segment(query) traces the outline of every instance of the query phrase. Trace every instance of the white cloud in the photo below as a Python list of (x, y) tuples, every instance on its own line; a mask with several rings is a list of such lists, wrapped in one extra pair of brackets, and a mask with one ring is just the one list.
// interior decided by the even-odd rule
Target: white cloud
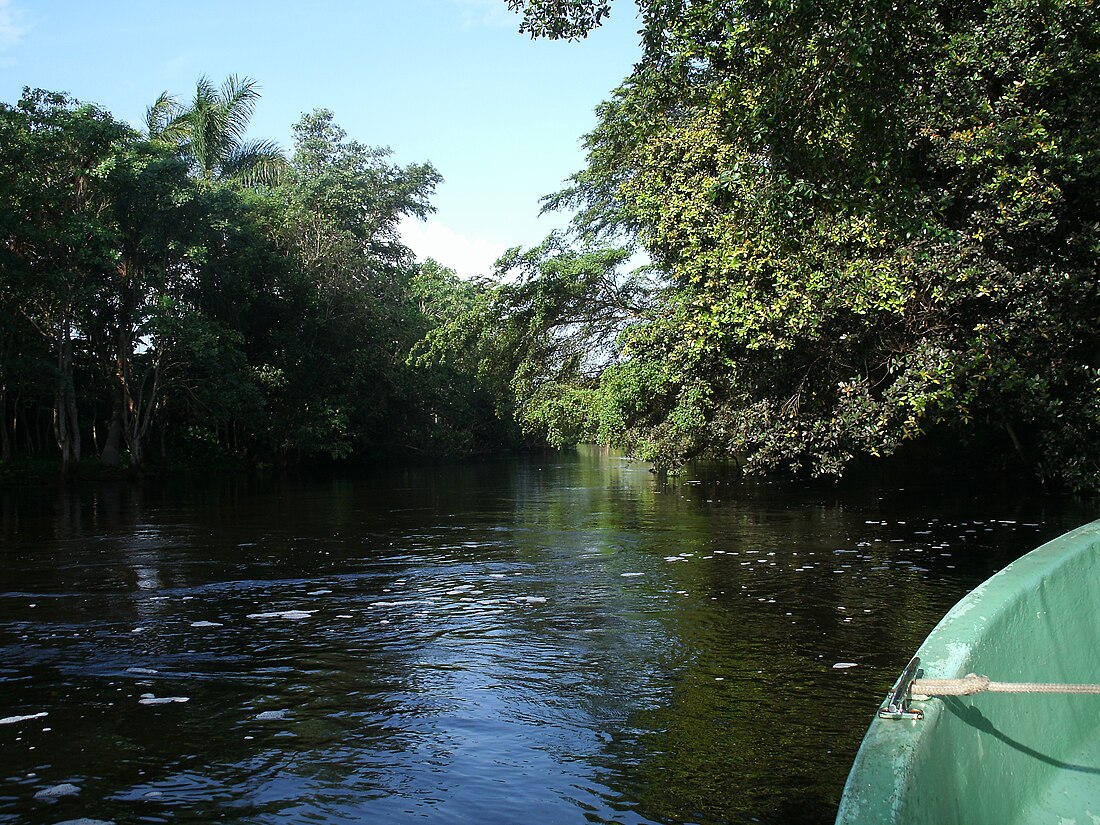
[(13, 5), (12, 0), (0, 0), (0, 52), (4, 51), (17, 45), (30, 27), (27, 21), (27, 13)]
[(502, 0), (450, 0), (451, 5), (458, 7), (462, 14), (464, 27), (488, 27), (492, 28), (507, 27), (518, 29), (519, 19), (517, 15), (509, 11)]
[(479, 238), (469, 237), (434, 219), (425, 222), (410, 218), (402, 221), (399, 228), (404, 243), (413, 250), (418, 259), (422, 261), (429, 257), (455, 270), (460, 276), (468, 278), (491, 274), (494, 262), (508, 249), (506, 245)]

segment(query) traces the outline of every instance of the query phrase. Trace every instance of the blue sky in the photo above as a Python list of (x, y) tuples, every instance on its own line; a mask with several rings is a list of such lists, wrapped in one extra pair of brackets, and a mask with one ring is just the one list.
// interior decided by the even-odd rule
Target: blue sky
[(518, 21), (501, 0), (322, 0), (310, 4), (277, 0), (98, 0), (0, 0), (0, 101), (15, 103), (25, 85), (64, 92), (104, 107), (120, 119), (139, 125), (147, 106), (165, 89), (186, 101), (201, 74), (219, 83), (230, 74), (255, 78), (264, 94), (253, 120), (252, 136), (270, 138), (289, 150), (292, 125), (304, 111), (328, 107), (351, 138), (370, 145), (391, 147), (399, 163), (431, 161), (446, 179), (433, 200), (439, 212), (427, 223), (407, 226), (406, 241), (422, 256), (431, 255), (469, 275), (486, 272), (497, 255), (511, 245), (534, 245), (567, 217), (538, 217), (540, 197), (556, 190), (585, 161), (579, 139), (596, 124), (593, 109), (626, 77), (640, 53), (636, 8), (626, 0), (616, 4), (610, 22), (579, 43), (533, 41), (517, 32)]

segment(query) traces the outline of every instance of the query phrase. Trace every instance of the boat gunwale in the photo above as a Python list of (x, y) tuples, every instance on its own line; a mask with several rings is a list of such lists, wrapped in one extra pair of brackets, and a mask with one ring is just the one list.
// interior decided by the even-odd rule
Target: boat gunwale
[[(921, 658), (922, 677), (933, 679), (954, 679), (963, 677), (974, 668), (975, 652), (991, 629), (999, 626), (1028, 599), (1041, 598), (1047, 584), (1076, 566), (1075, 561), (1094, 561), (1100, 554), (1100, 519), (1083, 525), (1045, 543), (1016, 560), (975, 587), (945, 614), (914, 653)], [(948, 706), (946, 702), (936, 700), (919, 703), (925, 717), (921, 721), (873, 718), (857, 754), (847, 780), (835, 824), (852, 825), (909, 821), (903, 818), (913, 787), (919, 779), (913, 772), (936, 755), (930, 752)], [(1005, 679), (1009, 674), (982, 674)]]

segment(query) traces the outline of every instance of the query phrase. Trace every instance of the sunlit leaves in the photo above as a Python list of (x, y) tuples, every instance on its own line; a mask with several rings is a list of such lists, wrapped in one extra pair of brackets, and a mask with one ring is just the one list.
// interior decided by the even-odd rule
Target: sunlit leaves
[[(1095, 324), (1100, 216), (1100, 17), (1095, 4), (1070, 0), (997, 0), (961, 6), (932, 0), (825, 3), (641, 0), (645, 57), (599, 112), (600, 123), (587, 139), (589, 164), (551, 204), (578, 207), (577, 229), (595, 235), (631, 231), (675, 281), (677, 327), (654, 322), (656, 348), (631, 350), (636, 369), (616, 366), (606, 377), (620, 400), (649, 394), (648, 405), (621, 404), (628, 445), (671, 465), (697, 450), (735, 456), (749, 466), (838, 473), (861, 456), (881, 456), (932, 432), (976, 444), (1076, 486), (1095, 486), (1100, 442), (1093, 373), (1100, 344)], [(578, 11), (576, 3), (521, 4), (551, 28)], [(1088, 445), (1089, 457), (1070, 456), (1067, 444)], [(668, 368), (642, 368), (660, 358)]]
[(576, 248), (556, 233), (533, 249), (512, 248), (497, 263), (498, 282), (479, 284), (467, 293), (460, 311), (429, 333), (419, 351), (421, 363), (454, 363), (473, 373), (495, 395), (498, 413), (512, 417), (530, 434), (557, 447), (593, 438), (599, 426), (597, 390), (601, 374), (620, 359), (618, 339), (631, 325), (651, 316), (659, 285), (644, 271), (622, 272), (630, 251), (611, 247)]
[(231, 75), (218, 87), (205, 75), (197, 81), (194, 97), (189, 104), (182, 104), (166, 91), (146, 110), (146, 132), (150, 139), (177, 148), (191, 164), (197, 176), (207, 181), (222, 179), (236, 181), (248, 186), (269, 185), (277, 182), (286, 169), (286, 158), (274, 141), (247, 138), (248, 128), (260, 97), (259, 87), (254, 79)]
[(506, 0), (509, 10), (522, 13), (520, 31), (529, 33), (532, 38), (540, 37), (573, 40), (585, 37), (591, 30), (600, 26), (610, 13), (610, 1), (596, 0)]

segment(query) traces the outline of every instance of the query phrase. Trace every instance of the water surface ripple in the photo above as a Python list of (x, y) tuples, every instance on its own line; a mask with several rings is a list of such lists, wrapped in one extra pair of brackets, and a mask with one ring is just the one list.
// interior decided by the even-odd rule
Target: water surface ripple
[(831, 823), (848, 768), (874, 707), (904, 661), (946, 609), (973, 585), (1032, 546), (1096, 515), (1092, 503), (969, 485), (964, 491), (747, 484), (704, 466), (679, 479), (658, 479), (646, 466), (590, 449), (571, 455), (459, 467), (407, 469), (356, 481), (91, 486), (67, 491), (7, 491), (0, 500), (0, 822), (54, 823), (84, 818), (106, 822), (773, 823)]

